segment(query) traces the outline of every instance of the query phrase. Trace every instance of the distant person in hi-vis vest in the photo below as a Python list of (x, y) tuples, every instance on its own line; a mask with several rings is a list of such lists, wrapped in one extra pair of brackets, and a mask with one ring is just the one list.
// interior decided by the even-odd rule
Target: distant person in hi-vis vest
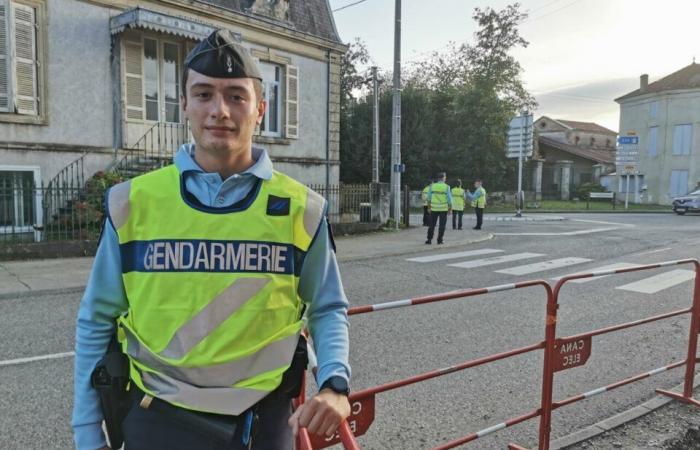
[(424, 244), (432, 244), (436, 224), (439, 222), (437, 244), (443, 244), (443, 241), (447, 218), (447, 214), (452, 210), (452, 197), (450, 187), (445, 183), (446, 177), (446, 173), (442, 172), (436, 176), (436, 182), (432, 183), (429, 189), (427, 197), (428, 201), (428, 207), (431, 219), (427, 234), (427, 239)]
[(456, 179), (456, 186), (451, 188), (452, 202), (452, 230), (462, 230), (463, 224), (463, 217), (466, 195), (466, 191), (462, 187), (462, 183), (461, 179)]
[[(77, 450), (108, 448), (101, 422), (105, 418), (108, 437), (122, 439), (127, 450), (270, 449), (292, 450), (298, 427), (306, 427), (312, 433), (331, 437), (350, 412), (348, 400), (348, 302), (344, 293), (326, 215), (327, 201), (312, 190), (274, 169), (266, 150), (252, 147), (252, 138), (266, 111), (261, 74), (254, 60), (228, 30), (217, 30), (197, 45), (185, 59), (181, 81), (181, 103), (195, 142), (180, 146), (171, 165), (112, 187), (107, 194), (106, 220), (87, 288), (79, 307), (76, 336), (73, 429)], [(100, 362), (116, 353), (125, 359), (127, 405), (124, 418), (106, 411), (101, 389), (116, 369)], [(292, 398), (298, 394), (307, 360), (306, 341), (302, 333), (306, 323), (317, 349), (319, 392), (292, 414)], [(115, 450), (121, 443), (109, 443)]]
[(429, 180), (427, 184), (421, 192), (421, 197), (423, 209), (423, 226), (430, 226), (430, 213), (428, 205), (428, 194), (431, 185), (433, 181)]
[(483, 218), (483, 214), (486, 204), (486, 198), (487, 194), (485, 189), (483, 188), (481, 179), (476, 179), (474, 183), (475, 189), (473, 193), (467, 191), (467, 195), (471, 202), (471, 205), (474, 209), (476, 217), (476, 226), (472, 228), (479, 231), (482, 227)]

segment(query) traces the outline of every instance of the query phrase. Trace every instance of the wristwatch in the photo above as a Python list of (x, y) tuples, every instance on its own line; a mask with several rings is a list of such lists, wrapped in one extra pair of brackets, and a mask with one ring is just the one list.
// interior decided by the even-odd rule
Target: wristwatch
[(346, 379), (342, 377), (338, 376), (332, 376), (321, 385), (320, 390), (326, 389), (330, 389), (335, 392), (343, 395), (348, 396), (350, 391), (348, 383)]

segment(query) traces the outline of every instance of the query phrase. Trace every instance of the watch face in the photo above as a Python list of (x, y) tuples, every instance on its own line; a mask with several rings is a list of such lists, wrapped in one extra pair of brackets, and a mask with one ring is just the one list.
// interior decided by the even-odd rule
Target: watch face
[(342, 377), (335, 376), (330, 378), (326, 384), (327, 387), (331, 389), (337, 393), (348, 394), (349, 390), (348, 386), (348, 382)]

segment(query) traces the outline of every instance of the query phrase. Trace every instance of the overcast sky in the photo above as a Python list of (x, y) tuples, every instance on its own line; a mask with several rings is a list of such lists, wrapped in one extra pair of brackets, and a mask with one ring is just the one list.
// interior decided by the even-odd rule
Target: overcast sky
[[(595, 122), (617, 131), (619, 127), (619, 108), (613, 99), (637, 88), (641, 73), (648, 73), (652, 82), (691, 63), (696, 55), (700, 58), (700, 41), (694, 37), (700, 15), (700, 0), (522, 0), (521, 5), (531, 15), (521, 26), (521, 34), (531, 45), (514, 53), (524, 68), (523, 78), (527, 87), (536, 97), (540, 105), (535, 117), (546, 115), (555, 118)], [(476, 27), (471, 17), (474, 8), (490, 6), (499, 9), (512, 2), (500, 0), (483, 1), (465, 0), (402, 0), (402, 59), (404, 64), (426, 57), (434, 50), (441, 50), (451, 41), (460, 42), (471, 41)], [(367, 0), (333, 14), (341, 37), (347, 43), (358, 37), (365, 41), (375, 64), (386, 69), (392, 68), (394, 0)], [(330, 0), (332, 9), (337, 9), (359, 0)]]

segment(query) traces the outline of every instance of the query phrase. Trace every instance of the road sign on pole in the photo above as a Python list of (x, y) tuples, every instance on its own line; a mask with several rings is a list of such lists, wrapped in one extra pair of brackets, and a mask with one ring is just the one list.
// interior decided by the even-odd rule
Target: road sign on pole
[(524, 196), (522, 190), (522, 180), (523, 158), (532, 156), (533, 150), (533, 115), (526, 112), (525, 113), (512, 119), (509, 124), (506, 154), (507, 158), (518, 158), (518, 184), (516, 198), (516, 217), (521, 217)]
[(628, 209), (630, 176), (634, 174), (635, 178), (639, 172), (639, 137), (635, 135), (630, 135), (626, 136), (622, 136), (618, 138), (618, 145), (615, 159), (618, 172), (626, 176), (625, 185), (625, 209)]

